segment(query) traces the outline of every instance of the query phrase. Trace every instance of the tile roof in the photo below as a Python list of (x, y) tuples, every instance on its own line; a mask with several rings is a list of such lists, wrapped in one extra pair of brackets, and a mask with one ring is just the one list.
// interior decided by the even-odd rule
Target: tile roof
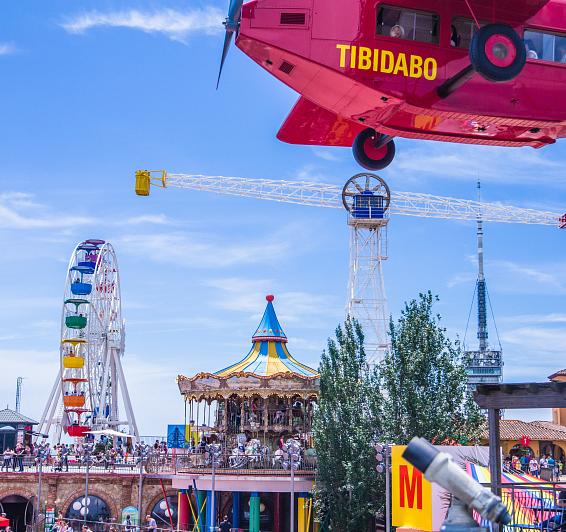
[[(531, 440), (551, 440), (566, 441), (566, 427), (545, 421), (538, 421), (526, 422), (518, 420), (512, 420), (504, 419), (500, 421), (500, 440), (514, 440), (519, 441), (524, 434)], [(488, 429), (486, 424), (481, 433), (481, 438), (488, 439)]]
[(566, 369), (563, 369), (556, 372), (548, 377), (549, 380), (552, 380), (557, 377), (562, 376), (566, 376)]
[(39, 423), (32, 419), (22, 415), (21, 414), (10, 409), (6, 408), (7, 409), (0, 410), (0, 424), (5, 423), (17, 423), (37, 425)]

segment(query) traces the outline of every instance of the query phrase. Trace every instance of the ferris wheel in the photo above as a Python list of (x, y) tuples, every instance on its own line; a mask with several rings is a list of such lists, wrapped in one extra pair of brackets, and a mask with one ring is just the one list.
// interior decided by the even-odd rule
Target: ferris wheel
[[(48, 435), (51, 428), (55, 427), (59, 438), (63, 431), (73, 437), (83, 437), (88, 431), (126, 426), (130, 435), (139, 436), (120, 359), (124, 353), (125, 327), (122, 319), (119, 271), (115, 252), (111, 244), (102, 240), (90, 239), (77, 245), (70, 258), (65, 284), (61, 323), (60, 369), (40, 423), (40, 434)], [(127, 419), (121, 421), (118, 414), (119, 394), (122, 398)]]

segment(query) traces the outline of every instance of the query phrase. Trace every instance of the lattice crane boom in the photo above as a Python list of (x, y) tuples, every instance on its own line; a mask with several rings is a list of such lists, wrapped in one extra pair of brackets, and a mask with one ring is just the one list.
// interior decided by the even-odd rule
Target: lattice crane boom
[[(290, 181), (190, 174), (168, 174), (163, 171), (144, 171), (136, 172), (136, 192), (140, 195), (149, 195), (150, 184), (156, 186), (206, 191), (226, 195), (241, 196), (280, 202), (327, 208), (343, 209), (342, 196), (342, 188), (336, 185), (313, 182)], [(439, 196), (422, 193), (404, 192), (392, 192), (391, 197), (390, 214), (441, 219), (468, 220), (477, 220), (481, 214), (483, 221), (490, 222), (530, 224), (552, 226), (566, 228), (566, 216), (558, 213), (512, 206), (500, 203), (493, 203)]]

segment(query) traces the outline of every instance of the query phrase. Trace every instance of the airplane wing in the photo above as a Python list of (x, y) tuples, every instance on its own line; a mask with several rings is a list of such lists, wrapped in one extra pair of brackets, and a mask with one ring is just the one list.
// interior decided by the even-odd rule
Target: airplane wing
[(514, 12), (523, 13), (525, 18), (529, 18), (533, 16), (539, 12), (547, 4), (552, 0), (510, 0), (512, 1), (504, 0), (500, 0), (500, 3), (506, 3), (510, 4), (510, 9), (512, 8)]
[(282, 141), (293, 144), (333, 146), (352, 146), (354, 140), (358, 133), (364, 129), (364, 125), (358, 125), (350, 120), (341, 117), (313, 103), (302, 96), (295, 105), (277, 134), (277, 138)]
[[(502, 12), (513, 13), (515, 18), (523, 19), (526, 20), (537, 14), (540, 10), (550, 3), (564, 4), (564, 0), (495, 0), (494, 5), (496, 11)], [(471, 0), (470, 3), (471, 8), (474, 9), (475, 5), (481, 3), (477, 0)]]

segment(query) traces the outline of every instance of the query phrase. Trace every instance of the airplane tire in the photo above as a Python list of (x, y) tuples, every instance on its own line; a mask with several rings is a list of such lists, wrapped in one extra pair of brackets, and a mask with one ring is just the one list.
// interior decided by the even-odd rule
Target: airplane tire
[(378, 148), (375, 147), (376, 139), (380, 139), (382, 135), (376, 132), (374, 129), (368, 128), (359, 133), (354, 142), (352, 147), (354, 157), (357, 163), (365, 169), (374, 171), (383, 169), (390, 165), (395, 156), (395, 144), (392, 139), (384, 145)]
[(473, 68), (484, 78), (493, 82), (503, 82), (512, 80), (520, 74), (526, 62), (526, 51), (524, 42), (516, 31), (510, 26), (503, 24), (489, 24), (479, 29), (474, 35), (470, 47), (470, 57)]

